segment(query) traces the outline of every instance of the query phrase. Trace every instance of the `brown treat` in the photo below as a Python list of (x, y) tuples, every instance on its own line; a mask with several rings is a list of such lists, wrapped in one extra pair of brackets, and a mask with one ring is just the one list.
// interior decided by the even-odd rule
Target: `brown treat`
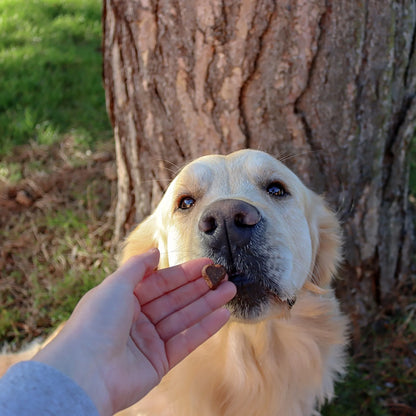
[(213, 264), (209, 265), (206, 265), (202, 270), (202, 275), (209, 287), (209, 288), (213, 290), (217, 288), (226, 275), (226, 271), (224, 267), (218, 264)]

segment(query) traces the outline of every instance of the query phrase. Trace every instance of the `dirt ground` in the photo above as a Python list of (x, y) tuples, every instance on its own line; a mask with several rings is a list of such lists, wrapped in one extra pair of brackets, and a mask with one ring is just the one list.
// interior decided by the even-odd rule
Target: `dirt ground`
[(69, 135), (63, 142), (49, 147), (32, 144), (19, 148), (14, 154), (2, 159), (0, 168), (0, 219), (0, 301), (2, 305), (0, 317), (0, 336), (2, 344), (9, 343), (13, 349), (46, 332), (67, 317), (82, 293), (98, 282), (116, 266), (116, 249), (111, 242), (115, 201), (116, 177), (113, 142), (104, 143), (94, 152), (79, 147), (74, 138)]

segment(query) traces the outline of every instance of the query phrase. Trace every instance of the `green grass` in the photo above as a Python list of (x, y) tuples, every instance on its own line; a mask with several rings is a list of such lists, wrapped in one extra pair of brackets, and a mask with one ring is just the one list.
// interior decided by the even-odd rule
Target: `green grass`
[[(52, 178), (63, 169), (72, 169), (65, 183), (57, 183), (50, 192), (52, 200), (41, 208), (22, 211), (12, 209), (0, 219), (1, 230), (0, 265), (2, 288), (0, 292), (0, 339), (18, 346), (24, 341), (46, 332), (55, 325), (67, 318), (82, 294), (102, 280), (115, 266), (115, 256), (110, 246), (111, 232), (98, 232), (108, 219), (112, 195), (109, 183), (98, 169), (96, 173), (88, 153), (106, 143), (112, 143), (112, 132), (106, 111), (104, 89), (102, 84), (101, 21), (102, 0), (0, 0), (0, 180), (12, 187), (22, 182), (38, 178)], [(28, 149), (19, 147), (29, 143)]]
[(414, 300), (415, 286), (408, 287), (409, 293), (404, 294), (409, 301), (400, 302), (400, 307), (369, 324), (366, 328), (362, 328), (359, 344), (355, 346), (355, 352), (349, 359), (349, 363), (344, 379), (337, 384), (335, 390), (336, 398), (322, 409), (322, 416), (388, 416), (411, 415), (410, 409), (416, 408), (416, 380), (414, 376), (415, 366), (416, 324), (413, 317), (416, 307)]
[[(114, 255), (109, 252), (108, 248), (105, 248), (100, 240), (94, 240), (89, 237), (89, 230), (87, 226), (89, 219), (86, 212), (77, 212), (71, 209), (51, 213), (44, 218), (44, 234), (54, 234), (53, 248), (49, 247), (50, 260), (47, 262), (35, 259), (33, 272), (28, 276), (33, 288), (31, 301), (38, 314), (37, 319), (49, 324), (53, 327), (64, 321), (69, 317), (82, 295), (102, 281), (115, 267)], [(55, 270), (51, 273), (51, 265)], [(58, 275), (62, 275), (60, 279), (56, 279)], [(41, 280), (39, 276), (45, 276)]]
[(380, 388), (376, 380), (371, 378), (363, 369), (359, 367), (358, 363), (351, 361), (347, 371), (345, 379), (337, 384), (336, 389), (336, 397), (332, 403), (326, 405), (322, 410), (322, 416), (361, 416), (390, 416), (390, 414), (380, 403), (382, 396), (385, 390)]
[(14, 146), (34, 140), (42, 144), (50, 144), (61, 139), (62, 135), (70, 133), (89, 144), (100, 138), (111, 135), (111, 130), (105, 108), (104, 92), (101, 77), (102, 60), (101, 47), (101, 0), (0, 0), (0, 154), (10, 153)]

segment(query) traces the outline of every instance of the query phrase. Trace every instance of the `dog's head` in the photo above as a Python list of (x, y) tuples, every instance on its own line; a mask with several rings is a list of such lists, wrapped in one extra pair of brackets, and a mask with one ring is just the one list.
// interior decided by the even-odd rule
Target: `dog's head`
[(171, 266), (198, 257), (208, 257), (227, 268), (229, 279), (237, 285), (237, 296), (230, 302), (229, 307), (235, 317), (242, 319), (260, 319), (285, 305), (289, 307), (293, 304), (297, 294), (307, 281), (322, 287), (328, 285), (339, 258), (340, 235), (339, 226), (335, 216), (320, 197), (305, 187), (296, 175), (281, 163), (266, 153), (253, 150), (243, 150), (225, 156), (213, 155), (200, 158), (186, 166), (172, 182), (154, 213), (135, 229), (128, 238), (123, 253), (123, 261), (152, 247), (158, 247), (161, 253), (161, 267)]

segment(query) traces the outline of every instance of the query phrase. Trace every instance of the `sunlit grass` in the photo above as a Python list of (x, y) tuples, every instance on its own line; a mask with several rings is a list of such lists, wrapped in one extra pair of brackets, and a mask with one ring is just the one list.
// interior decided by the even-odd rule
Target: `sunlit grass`
[[(66, 169), (69, 175), (62, 185), (57, 184), (40, 198), (50, 201), (37, 208), (32, 207), (21, 212), (14, 207), (1, 218), (0, 272), (2, 287), (0, 294), (0, 340), (17, 346), (39, 334), (43, 334), (67, 317), (83, 293), (103, 279), (115, 266), (115, 255), (111, 248), (111, 231), (99, 228), (109, 220), (109, 211), (113, 194), (103, 174), (91, 176), (92, 162), (87, 153), (106, 142), (112, 144), (112, 133), (105, 107), (105, 97), (102, 83), (101, 22), (101, 0), (0, 0), (0, 182), (11, 188), (32, 180), (52, 180)], [(30, 142), (33, 146), (19, 151), (19, 146)], [(82, 177), (76, 177), (77, 169), (83, 170)]]
[(68, 133), (92, 142), (112, 135), (105, 107), (104, 93), (101, 77), (102, 60), (101, 47), (101, 1), (94, 0), (0, 0), (0, 154), (10, 152), (13, 146), (34, 140), (42, 144), (50, 144), (60, 140), (61, 136)]

